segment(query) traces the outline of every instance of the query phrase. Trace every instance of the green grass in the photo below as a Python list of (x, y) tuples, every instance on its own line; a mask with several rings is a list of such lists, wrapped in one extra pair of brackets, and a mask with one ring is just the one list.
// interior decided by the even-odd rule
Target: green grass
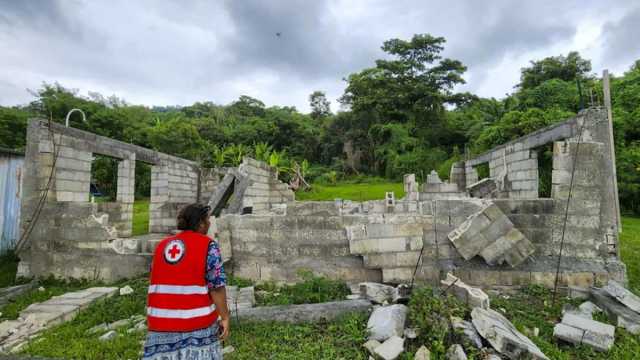
[(627, 265), (627, 273), (629, 284), (629, 288), (640, 294), (640, 218), (634, 217), (622, 216), (622, 225), (623, 231), (620, 237), (620, 252), (622, 260)]
[(133, 208), (133, 225), (132, 236), (136, 236), (141, 235), (148, 234), (149, 230), (149, 202), (148, 198), (143, 200), (135, 200)]
[(393, 191), (397, 199), (404, 196), (403, 183), (383, 182), (361, 183), (353, 183), (343, 182), (335, 185), (315, 184), (312, 185), (312, 190), (307, 192), (300, 191), (296, 193), (296, 200), (301, 201), (332, 201), (337, 198), (348, 200), (357, 201), (380, 200), (384, 199), (385, 192)]

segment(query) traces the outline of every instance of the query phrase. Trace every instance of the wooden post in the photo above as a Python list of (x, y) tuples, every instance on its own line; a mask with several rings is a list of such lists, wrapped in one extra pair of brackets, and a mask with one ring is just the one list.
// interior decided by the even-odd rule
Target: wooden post
[(611, 163), (613, 178), (613, 190), (615, 198), (614, 202), (615, 206), (617, 225), (619, 234), (622, 230), (621, 217), (620, 212), (617, 179), (617, 174), (615, 152), (615, 146), (613, 132), (612, 107), (611, 103), (610, 82), (609, 74), (607, 68), (603, 72), (603, 82), (604, 104), (607, 111), (610, 148)]

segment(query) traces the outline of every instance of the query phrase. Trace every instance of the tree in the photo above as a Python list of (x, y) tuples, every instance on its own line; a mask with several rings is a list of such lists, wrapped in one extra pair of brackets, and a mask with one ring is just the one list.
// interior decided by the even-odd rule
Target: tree
[(325, 93), (321, 91), (314, 91), (309, 97), (310, 106), (312, 111), (311, 112), (311, 117), (315, 119), (323, 118), (330, 115), (331, 113), (330, 107), (330, 103), (327, 99)]
[(521, 81), (516, 87), (523, 89), (530, 89), (535, 87), (550, 79), (559, 79), (565, 81), (575, 82), (576, 79), (581, 79), (588, 78), (591, 70), (591, 64), (590, 60), (583, 59), (578, 52), (570, 52), (566, 57), (561, 55), (559, 56), (549, 57), (536, 61), (531, 61), (531, 66), (527, 67), (521, 69)]
[(229, 106), (229, 110), (233, 113), (242, 116), (248, 117), (252, 116), (256, 116), (260, 117), (264, 116), (265, 110), (265, 104), (259, 100), (245, 95), (241, 95), (238, 100), (234, 102)]
[(340, 101), (350, 107), (354, 112), (376, 110), (385, 122), (395, 121), (406, 122), (411, 119), (421, 121), (441, 119), (445, 104), (458, 104), (467, 99), (466, 94), (453, 93), (454, 86), (465, 82), (462, 77), (467, 68), (459, 61), (441, 57), (440, 53), (444, 50), (445, 39), (441, 37), (434, 37), (428, 34), (415, 34), (411, 40), (392, 39), (384, 42), (382, 50), (396, 58), (389, 60), (376, 60), (376, 66), (351, 75), (346, 80), (348, 84)]

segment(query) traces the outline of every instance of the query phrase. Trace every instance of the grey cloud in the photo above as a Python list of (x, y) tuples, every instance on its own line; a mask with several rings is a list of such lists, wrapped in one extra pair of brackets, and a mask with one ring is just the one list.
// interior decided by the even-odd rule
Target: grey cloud
[(605, 47), (603, 53), (603, 63), (611, 66), (622, 65), (628, 66), (640, 58), (640, 47), (639, 43), (640, 25), (640, 6), (629, 12), (618, 21), (606, 23), (603, 29), (603, 39)]

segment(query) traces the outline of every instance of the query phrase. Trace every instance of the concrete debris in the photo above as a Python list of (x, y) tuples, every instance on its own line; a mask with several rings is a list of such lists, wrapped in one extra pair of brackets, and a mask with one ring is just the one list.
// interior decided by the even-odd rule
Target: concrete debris
[(369, 340), (363, 344), (363, 346), (369, 353), (373, 355), (374, 354), (374, 350), (382, 344), (378, 341), (373, 339), (371, 339)]
[(479, 334), (492, 345), (493, 348), (510, 359), (528, 358), (549, 360), (532, 341), (517, 330), (509, 320), (499, 313), (490, 309), (474, 308), (471, 313), (472, 322)]
[(376, 307), (370, 317), (367, 324), (367, 329), (369, 333), (369, 338), (377, 340), (382, 342), (393, 336), (403, 336), (406, 317), (408, 309), (405, 305), (399, 304), (395, 304), (395, 305)]
[(500, 208), (491, 201), (485, 201), (480, 211), (470, 216), (459, 226), (448, 234), (448, 237), (462, 257), (467, 261), (478, 254), (484, 258), (488, 265), (499, 265), (506, 261), (510, 265), (514, 267), (519, 265), (535, 252), (535, 247), (513, 224)]
[(426, 183), (431, 184), (439, 184), (443, 183), (438, 174), (435, 170), (433, 170), (427, 175), (427, 179)]
[(38, 291), (43, 292), (45, 291), (45, 288), (41, 286), (38, 288)]
[(86, 334), (95, 334), (104, 332), (110, 329), (106, 323), (102, 323), (100, 324), (95, 326), (91, 328), (86, 331)]
[(460, 344), (454, 344), (449, 347), (449, 348), (446, 353), (446, 359), (449, 360), (467, 360), (467, 358), (466, 354), (464, 350)]
[(354, 300), (361, 299), (361, 296), (358, 294), (349, 294), (351, 295), (347, 295), (346, 298), (348, 300)]
[(615, 338), (615, 327), (607, 324), (585, 318), (574, 313), (567, 312), (563, 315), (562, 322), (558, 324), (554, 327), (554, 337), (575, 344), (584, 344), (589, 345), (600, 351), (607, 351), (613, 346)]
[(489, 198), (493, 197), (497, 194), (498, 188), (497, 182), (491, 178), (485, 178), (474, 183), (467, 186), (467, 190), (472, 197), (477, 198)]
[(109, 329), (118, 329), (118, 328), (130, 325), (130, 320), (128, 319), (122, 319), (117, 321), (116, 321), (108, 325)]
[[(8, 287), (0, 289), (0, 307), (5, 305), (17, 297), (32, 289), (36, 282), (30, 282), (30, 283)], [(1, 317), (1, 312), (0, 315)]]
[(404, 329), (404, 337), (407, 339), (413, 339), (417, 338), (419, 332), (419, 328), (408, 328)]
[(391, 286), (378, 283), (370, 282), (364, 282), (359, 284), (360, 290), (360, 294), (361, 298), (369, 300), (375, 303), (381, 304), (388, 303), (392, 302), (394, 298), (396, 293), (396, 289)]
[(255, 291), (253, 286), (249, 287), (240, 288), (239, 290), (237, 286), (229, 286), (226, 288), (227, 296), (227, 302), (231, 312), (235, 312), (237, 308), (238, 309), (250, 308), (254, 307), (255, 303)]
[(232, 353), (236, 350), (235, 349), (233, 346), (227, 346), (225, 347), (224, 347), (222, 351), (223, 355), (227, 354)]
[(640, 297), (639, 297), (630, 291), (625, 288), (619, 283), (613, 280), (609, 280), (608, 284), (602, 289), (605, 291), (612, 297), (618, 300), (618, 301), (637, 313), (640, 313)]
[(468, 342), (470, 345), (474, 346), (479, 349), (483, 348), (482, 347), (482, 340), (480, 336), (473, 325), (473, 324), (458, 317), (452, 316), (450, 320), (454, 330), (464, 337), (464, 343)]
[(134, 291), (131, 287), (131, 286), (128, 285), (119, 289), (119, 294), (122, 296), (129, 295), (134, 293)]
[(472, 287), (466, 284), (450, 273), (447, 273), (447, 278), (441, 281), (441, 285), (457, 298), (471, 307), (471, 308), (478, 307), (485, 309), (489, 309), (490, 305), (489, 297), (484, 291), (479, 288)]
[[(4, 351), (10, 351), (26, 341), (28, 341), (41, 331), (47, 328), (73, 319), (81, 309), (84, 309), (97, 300), (114, 295), (118, 292), (118, 288), (112, 287), (94, 287), (53, 297), (46, 301), (29, 305), (27, 308), (20, 312), (18, 320), (5, 321), (0, 323), (0, 353)], [(95, 333), (108, 330), (104, 328), (107, 324), (102, 324), (94, 329)]]
[(347, 313), (364, 313), (370, 311), (372, 305), (370, 301), (361, 299), (359, 300), (350, 300), (311, 304), (267, 306), (263, 306), (251, 308), (239, 308), (237, 314), (234, 318), (237, 316), (240, 320), (257, 321), (273, 321), (293, 323), (298, 323), (324, 321), (331, 321)]
[(426, 346), (422, 345), (417, 351), (414, 356), (414, 360), (431, 360), (431, 354), (429, 350)]
[(409, 298), (410, 298), (411, 290), (410, 286), (406, 284), (399, 284), (395, 289), (394, 296), (392, 301), (395, 303), (404, 303), (408, 302)]
[(118, 333), (114, 330), (110, 330), (110, 331), (106, 333), (99, 337), (99, 340), (102, 341), (108, 341), (113, 339), (117, 337)]
[(591, 289), (591, 297), (594, 302), (605, 311), (611, 322), (633, 334), (640, 334), (640, 314), (637, 313), (610, 296), (604, 289)]
[(404, 339), (397, 336), (392, 336), (381, 344), (381, 345), (375, 348), (374, 351), (375, 356), (383, 360), (393, 360), (397, 359), (404, 350)]

